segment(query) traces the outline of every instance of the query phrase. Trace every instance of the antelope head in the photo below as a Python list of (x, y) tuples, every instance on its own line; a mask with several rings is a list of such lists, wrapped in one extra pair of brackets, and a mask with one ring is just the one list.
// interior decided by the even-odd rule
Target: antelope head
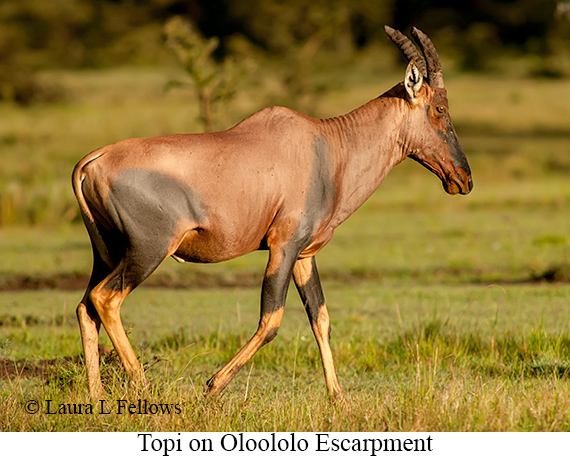
[(412, 28), (412, 35), (422, 51), (423, 57), (416, 46), (402, 33), (387, 26), (385, 30), (389, 37), (400, 49), (409, 61), (403, 85), (405, 89), (404, 95), (409, 109), (409, 114), (406, 120), (405, 133), (402, 139), (403, 146), (407, 151), (409, 157), (421, 164), (439, 177), (446, 192), (450, 194), (468, 194), (473, 187), (470, 167), (456, 135), (449, 113), (447, 93), (444, 87), (441, 65), (436, 49), (430, 39), (422, 32), (416, 28)]

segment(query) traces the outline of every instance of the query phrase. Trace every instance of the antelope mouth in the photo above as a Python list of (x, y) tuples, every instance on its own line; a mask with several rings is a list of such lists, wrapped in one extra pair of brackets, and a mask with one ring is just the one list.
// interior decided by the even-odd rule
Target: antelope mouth
[(455, 171), (455, 173), (442, 180), (444, 188), (447, 193), (451, 195), (461, 194), (462, 195), (466, 195), (470, 193), (473, 187), (473, 183), (471, 173), (461, 168), (460, 168)]
[(470, 168), (466, 169), (458, 167), (450, 167), (446, 170), (437, 164), (422, 160), (414, 155), (410, 155), (409, 157), (423, 166), (439, 177), (443, 185), (444, 189), (448, 194), (453, 195), (459, 194), (466, 195), (470, 193), (473, 187), (473, 185)]

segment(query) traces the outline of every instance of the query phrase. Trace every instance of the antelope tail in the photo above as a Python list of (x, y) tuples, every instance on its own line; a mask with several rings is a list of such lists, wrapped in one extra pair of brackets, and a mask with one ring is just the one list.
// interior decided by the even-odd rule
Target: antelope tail
[(115, 266), (110, 256), (105, 242), (100, 232), (98, 224), (85, 197), (82, 186), (86, 176), (84, 170), (85, 166), (105, 154), (99, 151), (94, 151), (82, 159), (75, 167), (72, 174), (72, 184), (74, 193), (79, 204), (81, 214), (93, 245), (105, 263), (111, 268)]

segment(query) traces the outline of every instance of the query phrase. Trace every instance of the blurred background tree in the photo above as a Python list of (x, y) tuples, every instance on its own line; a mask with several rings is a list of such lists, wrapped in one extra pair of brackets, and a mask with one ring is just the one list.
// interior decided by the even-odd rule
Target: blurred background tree
[(218, 37), (204, 38), (192, 23), (179, 16), (175, 16), (168, 20), (165, 26), (166, 44), (174, 53), (183, 67), (190, 81), (173, 80), (168, 83), (168, 87), (189, 87), (193, 89), (199, 102), (199, 119), (205, 132), (211, 132), (222, 127), (215, 125), (216, 117), (219, 117), (235, 97), (239, 82), (245, 73), (245, 67), (237, 65), (235, 61), (230, 55), (218, 61), (214, 59), (213, 54), (219, 46)]
[[(570, 22), (567, 12), (567, 3), (554, 0), (467, 0), (460, 2), (449, 0), (294, 0), (62, 0), (53, 3), (41, 0), (1, 0), (0, 5), (0, 98), (24, 103), (53, 97), (57, 92), (45, 90), (33, 76), (37, 70), (53, 68), (98, 68), (122, 65), (162, 65), (174, 63), (173, 56), (164, 45), (163, 26), (169, 18), (179, 15), (195, 24), (197, 31), (207, 39), (215, 36), (219, 43), (211, 57), (219, 61), (236, 52), (236, 41), (263, 62), (263, 67), (270, 68), (279, 62), (283, 71), (279, 78), (287, 97), (307, 112), (315, 111), (316, 95), (332, 82), (318, 76), (327, 70), (349, 65), (365, 51), (375, 47), (391, 48), (384, 36), (383, 25), (388, 23), (405, 31), (413, 24), (427, 31), (437, 42), (441, 54), (454, 61), (460, 71), (483, 71), (504, 69), (505, 58), (522, 57), (529, 59), (528, 72), (535, 75), (560, 77), (569, 74)], [(398, 51), (390, 49), (391, 55), (396, 56)]]

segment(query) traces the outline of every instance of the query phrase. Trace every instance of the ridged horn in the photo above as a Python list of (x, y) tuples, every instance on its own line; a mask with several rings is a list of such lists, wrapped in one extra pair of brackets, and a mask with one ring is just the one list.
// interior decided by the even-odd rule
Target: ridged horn
[(444, 84), (440, 59), (434, 45), (427, 35), (415, 27), (412, 27), (411, 33), (421, 49), (425, 57), (427, 68), (428, 83), (433, 87), (438, 88), (444, 88)]
[(426, 63), (423, 57), (411, 40), (399, 31), (385, 25), (385, 30), (388, 36), (394, 44), (396, 44), (408, 61), (414, 61), (425, 79), (429, 78), (426, 68)]

